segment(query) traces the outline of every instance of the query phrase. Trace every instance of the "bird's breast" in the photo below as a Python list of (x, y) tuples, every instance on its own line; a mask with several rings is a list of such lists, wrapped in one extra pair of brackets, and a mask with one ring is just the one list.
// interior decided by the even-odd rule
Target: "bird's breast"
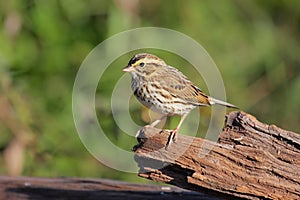
[(189, 103), (173, 95), (169, 92), (163, 87), (157, 84), (149, 82), (139, 81), (133, 80), (131, 85), (135, 96), (142, 104), (152, 110), (161, 114), (169, 116), (176, 115), (182, 115), (189, 112), (196, 107), (196, 106)]

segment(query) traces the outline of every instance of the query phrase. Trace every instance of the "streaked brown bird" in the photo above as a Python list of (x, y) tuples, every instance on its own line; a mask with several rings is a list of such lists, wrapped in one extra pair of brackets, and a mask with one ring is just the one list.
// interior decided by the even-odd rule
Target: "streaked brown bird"
[(207, 106), (217, 104), (233, 108), (238, 108), (234, 105), (211, 97), (204, 93), (196, 86), (181, 72), (175, 68), (167, 64), (160, 58), (154, 55), (146, 53), (140, 53), (131, 58), (128, 64), (123, 70), (124, 72), (128, 72), (132, 75), (131, 87), (136, 97), (142, 104), (156, 112), (157, 112), (163, 115), (160, 119), (156, 120), (149, 125), (155, 127), (160, 121), (169, 116), (179, 115), (182, 116), (178, 126), (173, 130), (172, 130), (167, 143), (166, 148), (169, 146), (171, 139), (175, 142), (176, 134), (181, 126), (186, 117), (191, 110), (199, 106)]

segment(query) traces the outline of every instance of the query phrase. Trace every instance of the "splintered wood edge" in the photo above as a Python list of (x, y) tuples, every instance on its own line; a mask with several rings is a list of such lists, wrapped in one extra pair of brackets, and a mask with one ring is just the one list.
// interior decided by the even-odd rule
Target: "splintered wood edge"
[[(232, 112), (226, 116), (225, 126), (220, 136), (219, 143), (208, 141), (201, 138), (194, 138), (186, 135), (178, 134), (178, 143), (172, 144), (169, 150), (163, 149), (168, 137), (168, 131), (162, 131), (158, 129), (150, 127), (144, 127), (138, 136), (139, 144), (134, 148), (136, 161), (139, 165), (140, 169), (139, 176), (153, 180), (172, 184), (187, 189), (198, 191), (218, 192), (246, 198), (271, 198), (294, 197), (300, 195), (298, 190), (300, 181), (300, 173), (298, 169), (300, 166), (300, 156), (299, 135), (295, 133), (281, 129), (273, 125), (269, 125), (258, 121), (255, 117), (244, 112)], [(243, 181), (247, 181), (247, 172), (242, 166), (254, 166), (264, 165), (264, 159), (271, 159), (271, 162), (276, 162), (272, 168), (273, 174), (271, 177), (273, 182), (265, 182), (264, 184), (255, 182), (255, 178), (249, 179), (255, 185), (254, 189), (244, 185)], [(226, 163), (228, 159), (235, 163), (240, 163), (240, 169), (236, 168), (234, 163), (232, 167), (237, 170), (230, 172), (231, 168), (227, 168), (228, 173), (233, 173), (235, 177), (229, 175), (225, 185), (211, 185), (204, 182), (221, 180), (224, 175), (224, 170), (215, 166), (210, 163), (218, 160)], [(199, 147), (202, 144), (208, 144), (214, 146), (204, 160), (194, 159), (193, 155), (199, 155)], [(239, 178), (240, 175), (241, 183), (230, 182), (230, 178)], [(227, 183), (231, 185), (239, 184), (233, 190), (225, 187)], [(272, 185), (278, 177), (283, 185), (278, 184)], [(208, 174), (215, 176), (221, 172), (221, 176), (214, 180), (211, 180), (217, 177), (209, 177)], [(203, 174), (203, 170), (213, 168), (215, 172), (207, 171)], [(274, 194), (268, 196), (267, 192), (272, 190)], [(287, 191), (293, 194), (289, 196), (284, 196)], [(277, 144), (279, 144), (280, 150), (278, 150)], [(246, 151), (243, 158), (244, 153), (239, 151)], [(146, 166), (142, 166), (144, 161)], [(283, 171), (281, 167), (285, 167)], [(199, 167), (202, 168), (199, 172)]]

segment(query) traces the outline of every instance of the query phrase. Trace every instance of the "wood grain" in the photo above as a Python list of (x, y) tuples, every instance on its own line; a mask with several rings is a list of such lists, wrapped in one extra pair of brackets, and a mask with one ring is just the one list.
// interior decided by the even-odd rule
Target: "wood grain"
[(140, 168), (139, 176), (156, 181), (170, 184), (187, 189), (207, 193), (213, 195), (227, 198), (231, 197), (253, 199), (300, 199), (300, 135), (292, 132), (281, 129), (273, 125), (268, 125), (258, 121), (255, 117), (243, 112), (233, 112), (226, 116), (225, 126), (219, 137), (219, 142), (213, 142), (180, 134), (178, 134), (178, 138), (176, 143), (171, 144), (167, 151), (164, 147), (168, 139), (169, 133), (155, 128), (145, 127), (140, 131), (138, 140), (139, 144), (134, 147), (135, 155), (135, 159)]

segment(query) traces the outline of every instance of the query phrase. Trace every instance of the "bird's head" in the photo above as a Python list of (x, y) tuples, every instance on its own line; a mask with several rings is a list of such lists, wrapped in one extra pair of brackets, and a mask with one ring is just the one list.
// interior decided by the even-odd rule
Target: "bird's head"
[(166, 66), (166, 64), (163, 60), (156, 56), (151, 54), (145, 53), (139, 53), (141, 54), (137, 54), (131, 58), (128, 64), (123, 70), (125, 72), (129, 72), (133, 75), (146, 76), (148, 76), (152, 74), (162, 67)]

